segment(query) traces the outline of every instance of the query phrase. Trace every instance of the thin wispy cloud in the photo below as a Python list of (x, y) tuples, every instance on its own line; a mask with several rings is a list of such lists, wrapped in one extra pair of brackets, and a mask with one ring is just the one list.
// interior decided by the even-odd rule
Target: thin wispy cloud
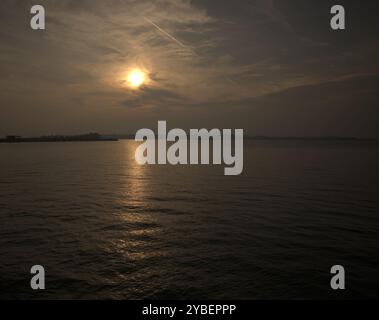
[[(116, 0), (102, 1), (41, 0), (47, 11), (47, 29), (43, 32), (33, 32), (29, 26), (31, 1), (1, 0), (0, 63), (3, 75), (0, 81), (3, 91), (1, 99), (4, 118), (3, 133), (28, 127), (27, 120), (15, 121), (19, 112), (33, 110), (50, 121), (40, 121), (40, 128), (44, 131), (59, 126), (64, 130), (64, 119), (70, 122), (70, 114), (80, 116), (91, 128), (94, 122), (104, 131), (132, 131), (150, 119), (174, 110), (177, 122), (185, 122), (189, 115), (209, 126), (216, 121), (211, 117), (216, 107), (220, 122), (232, 121), (231, 126), (245, 126), (254, 131), (265, 113), (256, 102), (273, 95), (285, 95), (287, 91), (337, 81), (348, 81), (350, 75), (377, 74), (376, 54), (379, 50), (368, 24), (369, 18), (365, 19), (367, 34), (356, 28), (344, 35), (331, 32), (329, 26), (329, 8), (323, 4), (313, 4), (302, 15), (296, 14), (294, 2), (262, 1), (212, 1), (200, 0), (120, 1)], [(149, 85), (141, 89), (139, 95), (125, 87), (125, 73), (134, 66), (146, 70), (150, 80)], [(319, 101), (323, 107), (332, 98), (326, 97)], [(238, 109), (239, 118), (229, 115)], [(275, 126), (269, 126), (267, 131), (276, 131)], [(15, 105), (6, 109), (5, 105)]]

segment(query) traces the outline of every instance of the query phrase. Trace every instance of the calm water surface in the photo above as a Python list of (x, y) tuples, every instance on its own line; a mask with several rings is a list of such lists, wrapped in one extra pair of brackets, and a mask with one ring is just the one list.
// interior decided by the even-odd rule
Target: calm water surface
[[(379, 297), (379, 171), (379, 147), (374, 143), (298, 141), (245, 141), (245, 169), (242, 176), (223, 176), (223, 166), (138, 166), (133, 159), (137, 144), (133, 141), (111, 142), (0, 144), (0, 298), (98, 298), (115, 299), (168, 298), (178, 299), (197, 298), (243, 299), (264, 298), (347, 298)], [(346, 269), (347, 291), (337, 293), (330, 290), (330, 266), (341, 263)], [(35, 293), (30, 290), (30, 266), (42, 264), (46, 270), (46, 291)]]

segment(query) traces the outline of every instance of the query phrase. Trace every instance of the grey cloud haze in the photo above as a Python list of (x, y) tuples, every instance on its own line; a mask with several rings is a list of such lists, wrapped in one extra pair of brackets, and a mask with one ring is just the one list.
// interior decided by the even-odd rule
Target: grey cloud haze
[[(248, 134), (283, 135), (310, 135), (379, 136), (377, 100), (378, 74), (378, 4), (373, 1), (341, 1), (347, 12), (347, 30), (340, 32), (332, 31), (329, 26), (331, 1), (292, 1), (258, 0), (254, 1), (170, 0), (149, 1), (141, 0), (110, 0), (98, 1), (42, 0), (37, 3), (44, 5), (47, 16), (47, 30), (35, 32), (29, 28), (31, 0), (2, 0), (0, 4), (0, 83), (2, 89), (0, 95), (0, 135), (12, 134), (33, 135), (55, 133), (77, 133), (91, 131), (107, 133), (132, 133), (143, 127), (155, 127), (157, 120), (168, 120), (168, 126), (188, 128), (204, 126), (213, 127), (244, 128)], [(125, 84), (125, 73), (136, 66), (149, 74), (149, 82), (139, 90), (131, 90)]]

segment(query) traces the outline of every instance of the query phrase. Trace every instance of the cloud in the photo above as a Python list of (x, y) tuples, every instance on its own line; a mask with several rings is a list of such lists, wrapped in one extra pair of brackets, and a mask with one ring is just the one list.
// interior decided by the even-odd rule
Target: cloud
[[(247, 1), (179, 0), (81, 0), (41, 0), (47, 11), (47, 30), (36, 33), (29, 28), (31, 0), (1, 0), (0, 5), (0, 66), (2, 71), (0, 104), (13, 102), (17, 106), (6, 110), (8, 118), (17, 119), (16, 112), (21, 115), (34, 108), (44, 112), (46, 130), (61, 123), (53, 120), (58, 109), (69, 117), (70, 112), (94, 123), (103, 123), (102, 127), (107, 130), (123, 119), (129, 120), (135, 114), (147, 117), (152, 114), (167, 117), (188, 118), (189, 114), (196, 113), (196, 119), (213, 122), (210, 114), (218, 105), (220, 110), (231, 109), (223, 115), (226, 124), (232, 112), (240, 107), (253, 109), (259, 99), (309, 86), (329, 85), (355, 75), (374, 75), (379, 72), (377, 64), (378, 47), (375, 35), (369, 30), (376, 18), (370, 15), (358, 26), (364, 26), (359, 37), (353, 32), (343, 34), (331, 33), (328, 27), (329, 12), (327, 6), (319, 2), (304, 6), (301, 1), (285, 2), (262, 0)], [(122, 81), (128, 69), (138, 66), (148, 71), (151, 82), (137, 93), (126, 88)], [(9, 121), (2, 126), (5, 133), (13, 122)], [(359, 93), (358, 84), (349, 91)], [(28, 100), (19, 97), (28, 95)]]

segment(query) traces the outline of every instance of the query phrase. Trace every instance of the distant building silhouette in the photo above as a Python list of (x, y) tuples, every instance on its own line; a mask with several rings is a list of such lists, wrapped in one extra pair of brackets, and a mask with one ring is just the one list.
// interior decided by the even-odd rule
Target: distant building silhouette
[(22, 138), (20, 137), (22, 136), (12, 135), (8, 135), (7, 137), (6, 135), (6, 140), (10, 142), (14, 142)]

